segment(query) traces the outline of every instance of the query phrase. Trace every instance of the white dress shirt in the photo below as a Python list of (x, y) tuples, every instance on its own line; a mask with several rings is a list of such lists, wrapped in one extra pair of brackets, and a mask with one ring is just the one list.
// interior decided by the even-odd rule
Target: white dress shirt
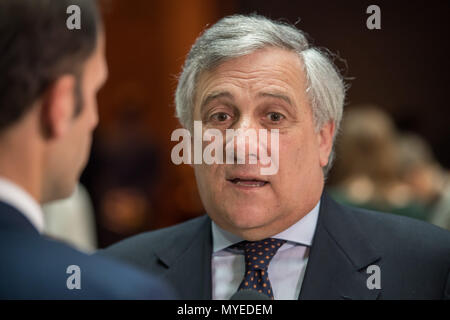
[(31, 223), (38, 231), (38, 232), (42, 233), (44, 228), (44, 219), (42, 211), (40, 206), (32, 196), (21, 187), (6, 178), (0, 177), (0, 201), (6, 203), (20, 211)]
[[(271, 283), (274, 297), (275, 300), (293, 300), (298, 299), (309, 255), (309, 247), (311, 246), (316, 227), (320, 204), (320, 200), (313, 210), (292, 226), (271, 238), (276, 238), (288, 241), (281, 246), (271, 261), (268, 268), (268, 276)], [(243, 239), (224, 230), (212, 221), (213, 252), (212, 259), (212, 298), (215, 300), (228, 300), (237, 291), (245, 273), (245, 258), (243, 252), (238, 250), (228, 248), (230, 246), (243, 240)]]

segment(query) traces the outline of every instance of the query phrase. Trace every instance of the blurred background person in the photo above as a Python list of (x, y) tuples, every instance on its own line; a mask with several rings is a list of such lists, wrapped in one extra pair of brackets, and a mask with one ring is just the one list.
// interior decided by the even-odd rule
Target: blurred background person
[[(425, 220), (450, 230), (448, 223), (450, 212), (450, 208), (448, 200), (449, 186), (450, 178), (447, 170), (444, 169), (436, 159), (429, 145), (423, 138), (416, 134), (408, 133), (401, 133), (398, 142), (398, 152), (400, 160), (399, 167), (400, 176), (410, 189), (415, 202), (422, 204), (425, 212)], [(447, 223), (441, 221), (442, 217), (447, 215)]]
[(424, 203), (415, 197), (412, 186), (403, 179), (400, 172), (402, 151), (399, 147), (399, 134), (389, 115), (380, 108), (375, 106), (357, 106), (346, 111), (337, 147), (337, 157), (333, 175), (333, 181), (330, 181), (329, 186), (336, 186), (332, 189), (334, 197), (342, 202), (375, 210), (396, 213), (426, 220), (426, 212)]
[[(440, 198), (435, 205), (430, 222), (445, 229), (450, 230), (450, 185), (448, 177), (444, 188)], [(447, 177), (450, 175), (447, 171)]]
[[(337, 155), (335, 167), (331, 178), (328, 182), (332, 195), (341, 203), (403, 215), (430, 222), (436, 222), (435, 215), (443, 215), (434, 211), (445, 212), (445, 209), (436, 209), (443, 207), (448, 208), (445, 201), (446, 185), (448, 185), (448, 174), (435, 159), (430, 147), (425, 140), (416, 134), (402, 132), (396, 127), (392, 118), (380, 107), (372, 105), (357, 105), (350, 108), (346, 111), (337, 145)], [(441, 222), (440, 226), (446, 227), (445, 223)]]

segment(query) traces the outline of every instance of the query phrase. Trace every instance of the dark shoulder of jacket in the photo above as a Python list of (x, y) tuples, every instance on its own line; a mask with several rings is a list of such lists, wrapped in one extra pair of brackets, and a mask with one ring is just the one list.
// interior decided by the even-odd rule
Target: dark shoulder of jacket
[(96, 254), (103, 256), (106, 256), (128, 261), (138, 258), (144, 260), (152, 259), (154, 251), (162, 246), (170, 248), (170, 247), (183, 245), (189, 243), (193, 237), (197, 235), (200, 230), (206, 226), (211, 220), (205, 215), (198, 217), (176, 225), (152, 231), (145, 232), (120, 241), (104, 249), (99, 250)]
[(434, 256), (442, 260), (448, 261), (450, 268), (450, 231), (441, 228), (426, 222), (411, 218), (393, 214), (368, 210), (346, 206), (341, 206), (347, 210), (343, 210), (359, 227), (370, 239), (373, 245), (384, 251), (390, 248), (405, 248), (404, 253), (412, 252), (416, 251), (419, 254), (424, 254), (430, 256)]

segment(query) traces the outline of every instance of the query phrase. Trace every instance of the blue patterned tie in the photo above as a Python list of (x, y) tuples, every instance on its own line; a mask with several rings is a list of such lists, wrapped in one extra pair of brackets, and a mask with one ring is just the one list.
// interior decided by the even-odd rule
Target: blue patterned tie
[(272, 238), (269, 238), (258, 241), (242, 241), (230, 247), (244, 250), (245, 256), (245, 273), (244, 278), (241, 283), (238, 290), (251, 289), (267, 295), (272, 299), (274, 299), (273, 292), (268, 276), (268, 266), (278, 249), (287, 241)]

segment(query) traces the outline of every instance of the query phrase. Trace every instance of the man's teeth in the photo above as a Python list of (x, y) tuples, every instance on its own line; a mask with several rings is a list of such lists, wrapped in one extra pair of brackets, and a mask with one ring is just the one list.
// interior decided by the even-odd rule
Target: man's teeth
[(265, 185), (266, 183), (265, 181), (249, 180), (243, 180), (237, 179), (233, 181), (235, 184), (248, 187), (261, 187)]

